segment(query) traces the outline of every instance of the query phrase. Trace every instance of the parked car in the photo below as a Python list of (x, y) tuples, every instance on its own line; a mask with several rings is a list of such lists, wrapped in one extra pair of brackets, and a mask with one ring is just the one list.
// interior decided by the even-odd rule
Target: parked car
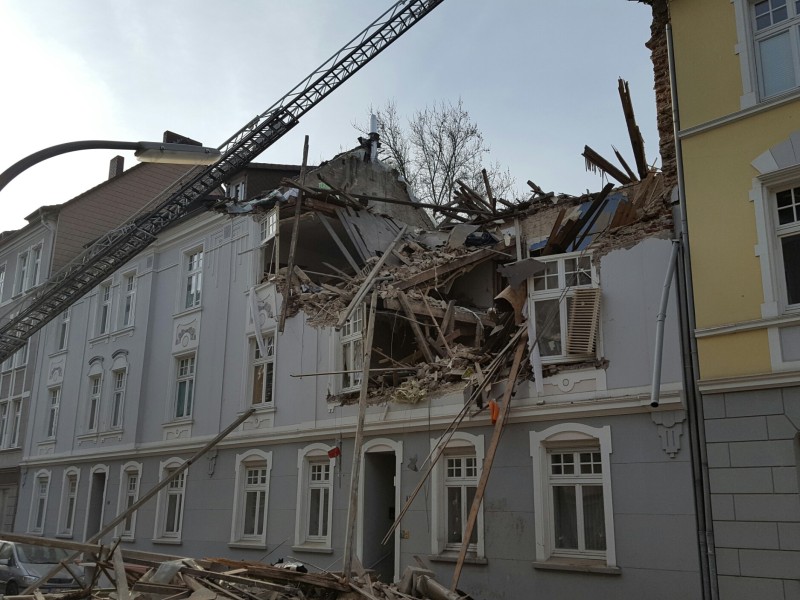
[[(0, 586), (3, 590), (4, 595), (16, 595), (70, 556), (69, 552), (65, 549), (14, 542), (0, 541)], [(78, 576), (81, 582), (77, 582), (71, 574), (63, 569), (38, 588), (43, 592), (76, 589), (82, 587), (85, 579), (84, 569), (77, 565), (69, 567)]]

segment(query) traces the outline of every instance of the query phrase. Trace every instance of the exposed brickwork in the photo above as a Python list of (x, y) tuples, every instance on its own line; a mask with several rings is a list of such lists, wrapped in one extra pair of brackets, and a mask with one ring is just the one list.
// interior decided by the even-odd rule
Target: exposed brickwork
[(666, 26), (669, 22), (669, 10), (667, 0), (652, 0), (651, 4), (653, 16), (651, 27), (651, 39), (645, 44), (651, 52), (654, 74), (654, 86), (657, 110), (657, 124), (659, 135), (659, 145), (662, 162), (662, 168), (665, 178), (664, 182), (666, 190), (671, 190), (677, 182), (677, 174), (672, 112), (671, 89), (669, 71), (669, 62), (667, 46)]

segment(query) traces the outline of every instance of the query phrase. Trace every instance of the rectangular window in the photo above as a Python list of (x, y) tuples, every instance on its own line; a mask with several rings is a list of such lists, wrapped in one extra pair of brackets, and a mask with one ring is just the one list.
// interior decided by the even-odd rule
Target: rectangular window
[[(180, 537), (181, 533), (184, 496), (185, 482), (186, 473), (184, 471), (172, 479), (167, 486), (166, 495), (166, 505), (165, 518), (163, 532), (163, 537), (173, 538)], [(174, 473), (176, 469), (167, 469), (166, 475), (170, 476)]]
[(604, 511), (602, 462), (599, 447), (573, 450), (555, 450), (548, 452), (550, 500), (552, 513), (551, 543), (554, 555), (572, 556), (576, 555), (604, 557), (606, 548), (605, 516)]
[(122, 327), (129, 327), (134, 325), (136, 289), (136, 274), (125, 275), (123, 279), (123, 286), (124, 294)]
[(0, 448), (5, 448), (7, 439), (7, 430), (9, 421), (9, 417), (11, 408), (9, 399), (0, 403)]
[(268, 472), (266, 467), (258, 467), (256, 468), (247, 468), (245, 475), (244, 498), (243, 531), (243, 537), (260, 537), (264, 534), (266, 521), (265, 517), (266, 491)]
[[(128, 510), (138, 500), (139, 474), (139, 470), (128, 470), (124, 472), (123, 478), (124, 490), (123, 488), (124, 510)], [(135, 513), (130, 513), (123, 522), (122, 532), (122, 536), (128, 538), (133, 538), (135, 533)]]
[(186, 283), (185, 308), (188, 309), (199, 306), (201, 301), (203, 258), (203, 250), (198, 250), (187, 255), (186, 260)]
[(260, 222), (260, 235), (262, 244), (267, 241), (275, 237), (277, 233), (279, 209), (275, 208), (267, 213), (266, 217)]
[(751, 4), (751, 19), (756, 58), (756, 67), (758, 75), (761, 97), (768, 98), (795, 88), (800, 84), (800, 5), (794, 0), (759, 0)]
[(25, 291), (28, 271), (29, 253), (26, 251), (18, 255), (17, 272), (15, 283), (15, 294), (19, 294)]
[(540, 355), (547, 362), (554, 362), (585, 359), (594, 355), (599, 321), (599, 303), (600, 295), (590, 255), (576, 254), (551, 259), (545, 258), (536, 259), (545, 263), (545, 269), (532, 277), (529, 285), (531, 305), (533, 309)]
[(190, 417), (192, 413), (194, 396), (195, 360), (195, 355), (178, 359), (177, 364), (177, 371), (175, 409), (175, 418), (183, 418)]
[(26, 289), (29, 289), (38, 285), (41, 263), (41, 256), (42, 248), (40, 244), (31, 250), (32, 257), (31, 262), (31, 267), (29, 279), (27, 283)]
[(114, 389), (111, 409), (111, 428), (122, 428), (126, 379), (126, 372), (124, 369), (113, 372)]
[(5, 263), (4, 265), (0, 265), (0, 303), (2, 302), (3, 298), (4, 281), (5, 277), (5, 268), (6, 270)]
[[(444, 481), (446, 510), (445, 519), (447, 529), (446, 540), (446, 548), (458, 550), (461, 546), (468, 515), (476, 494), (478, 475), (477, 459), (475, 455), (459, 456), (447, 455), (446, 460), (446, 469)], [(478, 537), (477, 527), (474, 527), (469, 541), (472, 551), (476, 548)]]
[(61, 315), (58, 326), (57, 337), (57, 350), (62, 350), (66, 349), (68, 341), (70, 317), (70, 310), (68, 307)]
[(776, 232), (780, 247), (780, 252), (786, 290), (786, 302), (788, 306), (795, 306), (800, 304), (800, 187), (781, 190), (776, 193), (777, 225)]
[(7, 437), (8, 443), (7, 447), (11, 447), (15, 448), (19, 447), (19, 440), (21, 419), (22, 403), (22, 398), (17, 398), (12, 401), (12, 411), (10, 425), (10, 432)]
[(58, 531), (63, 535), (72, 535), (74, 522), (76, 503), (77, 499), (78, 477), (77, 472), (67, 473), (64, 479), (64, 486), (62, 492), (61, 523)]
[(309, 493), (306, 539), (310, 541), (327, 541), (329, 533), (329, 504), (331, 500), (331, 470), (330, 461), (326, 460), (322, 462), (310, 462), (308, 472), (308, 495)]
[(251, 404), (258, 405), (270, 403), (273, 401), (275, 348), (275, 338), (273, 332), (263, 337), (265, 354), (263, 356), (256, 340), (252, 340), (251, 345), (252, 367), (252, 387)]
[(35, 480), (31, 511), (31, 518), (29, 522), (29, 531), (32, 533), (42, 534), (44, 530), (49, 484), (49, 474), (43, 474), (37, 475)]
[(111, 283), (107, 282), (100, 286), (98, 295), (99, 299), (98, 318), (98, 334), (101, 335), (108, 333), (110, 330), (112, 302), (111, 287)]
[(345, 392), (360, 390), (363, 366), (363, 339), (364, 309), (363, 305), (356, 308), (341, 330), (341, 368), (343, 372), (341, 376), (341, 391)]
[(101, 375), (96, 375), (89, 378), (89, 395), (87, 411), (87, 431), (92, 432), (97, 430), (98, 426), (100, 405), (101, 401), (102, 379)]
[(60, 395), (60, 388), (51, 388), (49, 391), (49, 397), (46, 430), (46, 438), (55, 438), (57, 430)]

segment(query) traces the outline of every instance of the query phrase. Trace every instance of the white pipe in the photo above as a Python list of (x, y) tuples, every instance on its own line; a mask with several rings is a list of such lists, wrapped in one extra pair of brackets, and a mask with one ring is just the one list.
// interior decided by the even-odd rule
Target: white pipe
[(672, 240), (672, 249), (668, 269), (663, 288), (659, 310), (657, 318), (653, 374), (651, 388), (651, 406), (655, 408), (659, 406), (661, 375), (663, 358), (663, 346), (664, 328), (671, 284), (674, 276), (677, 261), (679, 246), (679, 240)]

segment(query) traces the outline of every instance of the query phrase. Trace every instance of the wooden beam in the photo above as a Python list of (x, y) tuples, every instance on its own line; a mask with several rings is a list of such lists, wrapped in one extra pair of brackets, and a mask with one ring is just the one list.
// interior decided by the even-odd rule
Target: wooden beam
[(477, 518), (502, 433), (510, 411), (511, 398), (514, 391), (528, 337), (527, 327), (518, 342), (511, 369), (503, 396), (503, 408), (495, 425), (492, 438), (484, 460), (481, 474), (462, 537), (462, 544), (454, 572), (450, 590), (455, 591), (460, 577), (469, 544), (469, 540), (474, 529)]
[[(495, 323), (486, 315), (480, 315), (461, 307), (454, 307), (453, 318), (454, 321), (473, 324), (481, 323), (487, 326), (494, 326)], [(414, 314), (426, 314), (425, 306), (420, 302), (407, 297), (409, 306)], [(383, 307), (391, 310), (403, 310), (398, 299), (386, 298), (383, 301)], [(431, 306), (431, 311), (437, 317), (442, 319), (445, 315), (445, 310), (435, 306)]]
[(496, 207), (497, 203), (493, 195), (492, 189), (489, 180), (487, 171), (484, 167), (481, 172), (485, 187), (488, 199), (489, 199), (492, 212), (496, 212)]
[(611, 163), (590, 147), (586, 145), (582, 154), (588, 163), (603, 171), (621, 184), (626, 185), (633, 182), (630, 178)]
[(422, 353), (426, 361), (430, 363), (435, 362), (435, 358), (433, 355), (426, 338), (420, 327), (415, 314), (410, 305), (406, 294), (402, 291), (398, 291), (397, 299), (407, 318), (418, 344), (418, 348)]
[[(285, 327), (285, 323), (288, 307), (292, 293), (292, 280), (294, 273), (295, 255), (299, 234), (299, 230), (303, 193), (303, 189), (298, 189), (298, 195), (295, 202), (295, 211), (286, 274), (286, 295), (282, 303), (278, 331), (279, 333), (283, 333)], [(309, 136), (306, 135), (304, 141), (303, 155), (300, 178), (301, 183), (305, 184), (306, 171), (309, 146)]]
[(398, 289), (405, 290), (430, 280), (437, 279), (462, 268), (472, 266), (498, 255), (499, 253), (491, 248), (484, 248), (438, 266), (434, 267), (395, 284)]
[(625, 170), (630, 179), (635, 182), (639, 180), (636, 175), (632, 170), (620, 152), (612, 145), (612, 148), (618, 160)]
[[(340, 238), (334, 230), (327, 216), (320, 214), (318, 215), (320, 220), (337, 246), (344, 257), (356, 273), (360, 272), (360, 268)], [(327, 263), (322, 263), (328, 266), (331, 266)]]
[(620, 78), (618, 81), (618, 88), (628, 131), (636, 164), (640, 179), (644, 179), (647, 175), (649, 171), (644, 148), (644, 142), (639, 128), (636, 123), (634, 111), (628, 82)]
[(354, 445), (351, 473), (350, 494), (343, 563), (343, 573), (345, 581), (349, 581), (352, 571), (354, 556), (354, 549), (361, 463), (361, 452), (363, 446), (370, 366), (374, 333), (378, 290), (373, 290), (369, 311), (368, 324), (365, 337), (362, 346), (362, 369), (361, 387), (359, 397), (359, 410)]

